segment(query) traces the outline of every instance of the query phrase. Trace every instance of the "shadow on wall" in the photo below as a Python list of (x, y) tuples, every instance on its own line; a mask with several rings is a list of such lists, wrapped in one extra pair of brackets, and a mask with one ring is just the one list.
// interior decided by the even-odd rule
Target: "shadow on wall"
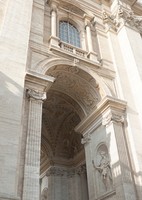
[[(17, 118), (18, 121), (19, 119), (18, 112), (21, 112), (22, 105), (23, 93), (23, 89), (18, 83), (7, 76), (1, 72), (0, 73), (0, 101), (1, 113), (2, 117), (7, 116), (13, 120)], [(20, 98), (21, 100), (21, 101), (19, 100)], [(13, 113), (13, 116), (12, 114), (10, 113)], [(14, 115), (15, 114), (15, 117)], [(14, 116), (14, 119), (13, 117)]]
[(0, 159), (4, 160), (0, 163), (0, 194), (4, 196), (14, 194), (16, 185), (15, 184), (15, 178), (17, 174), (19, 172), (17, 163), (19, 163), (19, 158), (18, 158), (20, 150), (20, 145), (21, 129), (23, 102), (23, 87), (18, 84), (17, 82), (19, 82), (21, 77), (19, 79), (12, 79), (5, 74), (1, 72), (0, 73), (0, 142), (0, 147), (1, 151), (0, 152)]
[[(133, 170), (131, 164), (131, 160), (129, 156), (128, 150), (127, 148), (127, 153), (125, 152), (124, 151), (123, 147), (120, 147), (122, 148), (118, 147), (118, 152), (119, 160), (113, 163), (111, 166), (112, 175), (113, 185), (114, 190), (116, 190), (116, 195), (117, 193), (117, 187), (119, 188), (122, 183), (124, 185), (122, 186), (125, 191), (123, 192), (127, 192), (128, 198), (135, 199), (141, 199), (141, 197), (138, 197), (139, 191), (142, 190), (142, 188), (137, 181), (140, 178), (138, 177), (142, 177), (142, 172), (136, 173)], [(118, 144), (118, 145), (119, 147), (121, 143), (121, 141), (123, 146), (124, 145), (120, 136), (119, 134), (119, 139), (117, 137), (117, 142), (120, 140)], [(111, 144), (111, 133), (107, 133), (107, 141), (108, 139)], [(127, 190), (125, 190), (125, 187), (127, 187)], [(123, 134), (125, 134), (125, 131), (123, 130), (124, 131)], [(126, 146), (126, 142), (125, 140), (125, 144)], [(115, 153), (114, 155), (111, 156), (115, 156)], [(115, 161), (115, 158), (114, 159)]]

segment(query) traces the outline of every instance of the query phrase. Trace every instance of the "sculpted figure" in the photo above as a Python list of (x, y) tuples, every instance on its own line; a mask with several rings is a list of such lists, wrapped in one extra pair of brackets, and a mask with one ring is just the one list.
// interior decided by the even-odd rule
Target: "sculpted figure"
[(97, 167), (95, 164), (93, 159), (92, 161), (92, 165), (93, 163), (94, 168), (98, 170), (102, 177), (103, 182), (105, 186), (106, 190), (110, 190), (112, 187), (112, 176), (111, 171), (110, 162), (106, 153), (107, 152), (102, 151), (100, 152), (101, 158), (100, 163)]

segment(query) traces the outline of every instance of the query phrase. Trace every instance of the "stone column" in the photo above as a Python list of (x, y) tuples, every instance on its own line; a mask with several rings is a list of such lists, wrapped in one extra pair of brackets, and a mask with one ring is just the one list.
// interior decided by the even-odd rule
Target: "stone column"
[(87, 166), (83, 165), (81, 166), (77, 169), (77, 173), (79, 176), (79, 191), (78, 192), (80, 196), (81, 197), (77, 199), (85, 200), (88, 200), (88, 192), (87, 181), (86, 174), (87, 176), (86, 171), (86, 167)]
[(84, 18), (85, 18), (85, 22), (86, 36), (87, 40), (88, 50), (89, 51), (88, 56), (90, 59), (90, 60), (97, 61), (98, 61), (97, 58), (97, 54), (94, 52), (93, 47), (92, 39), (91, 28), (91, 21), (90, 23), (91, 19), (89, 16), (85, 15)]
[(52, 8), (51, 13), (51, 34), (50, 41), (50, 45), (57, 46), (59, 45), (59, 38), (57, 36), (57, 6), (58, 5), (54, 4), (50, 7)]
[(48, 195), (47, 199), (50, 200), (62, 200), (66, 199), (68, 194), (68, 190), (67, 190), (68, 188), (66, 187), (66, 188), (65, 192), (64, 189), (62, 192), (62, 188), (64, 187), (67, 186), (67, 181), (66, 183), (66, 179), (64, 176), (65, 180), (62, 181), (64, 173), (64, 169), (61, 167), (62, 168), (55, 166), (50, 167), (47, 171), (46, 175), (48, 178)]
[(33, 199), (35, 200), (39, 200), (39, 187), (40, 167), (40, 156), (41, 136), (41, 129), (42, 109), (42, 104), (43, 102), (46, 98), (46, 93), (44, 92), (36, 91), (31, 89), (27, 89), (27, 98), (29, 98), (29, 114), (28, 121), (27, 138), (26, 149), (25, 160), (24, 179), (23, 199), (24, 200), (29, 200)]

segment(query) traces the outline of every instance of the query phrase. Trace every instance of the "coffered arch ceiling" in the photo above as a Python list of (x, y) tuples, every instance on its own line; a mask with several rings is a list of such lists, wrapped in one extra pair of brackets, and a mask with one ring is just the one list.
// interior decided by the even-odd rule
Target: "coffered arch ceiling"
[(52, 85), (51, 90), (54, 90), (64, 94), (72, 99), (77, 103), (84, 113), (86, 115), (92, 111), (92, 110), (100, 100), (101, 98), (101, 96), (99, 90), (99, 86), (95, 79), (88, 74), (84, 71), (75, 66), (58, 65), (53, 67), (48, 70), (47, 74), (56, 78), (56, 80), (54, 84)]
[[(81, 140), (82, 136), (78, 133), (75, 132), (75, 128), (83, 118), (89, 114), (95, 107), (97, 103), (101, 100), (101, 96), (99, 90), (99, 86), (95, 80), (91, 76), (81, 69), (80, 69), (75, 66), (59, 65), (50, 68), (47, 72), (47, 74), (56, 78), (56, 80), (51, 87), (47, 94), (47, 99), (43, 105), (43, 112), (42, 135), (42, 140), (44, 140), (44, 145), (47, 144), (48, 148), (48, 156), (47, 154), (49, 160), (55, 162), (60, 159), (65, 160), (73, 160), (83, 149), (83, 145), (82, 147)], [(42, 157), (45, 158), (45, 156), (42, 152)], [(45, 165), (42, 160), (42, 165)]]

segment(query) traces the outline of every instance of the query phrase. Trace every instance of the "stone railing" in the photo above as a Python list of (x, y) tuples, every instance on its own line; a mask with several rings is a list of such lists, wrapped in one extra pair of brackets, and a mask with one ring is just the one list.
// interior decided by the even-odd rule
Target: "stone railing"
[(70, 53), (72, 53), (78, 56), (80, 56), (86, 58), (87, 58), (87, 56), (88, 52), (83, 50), (80, 48), (74, 46), (70, 44), (64, 42), (60, 42), (60, 48)]

